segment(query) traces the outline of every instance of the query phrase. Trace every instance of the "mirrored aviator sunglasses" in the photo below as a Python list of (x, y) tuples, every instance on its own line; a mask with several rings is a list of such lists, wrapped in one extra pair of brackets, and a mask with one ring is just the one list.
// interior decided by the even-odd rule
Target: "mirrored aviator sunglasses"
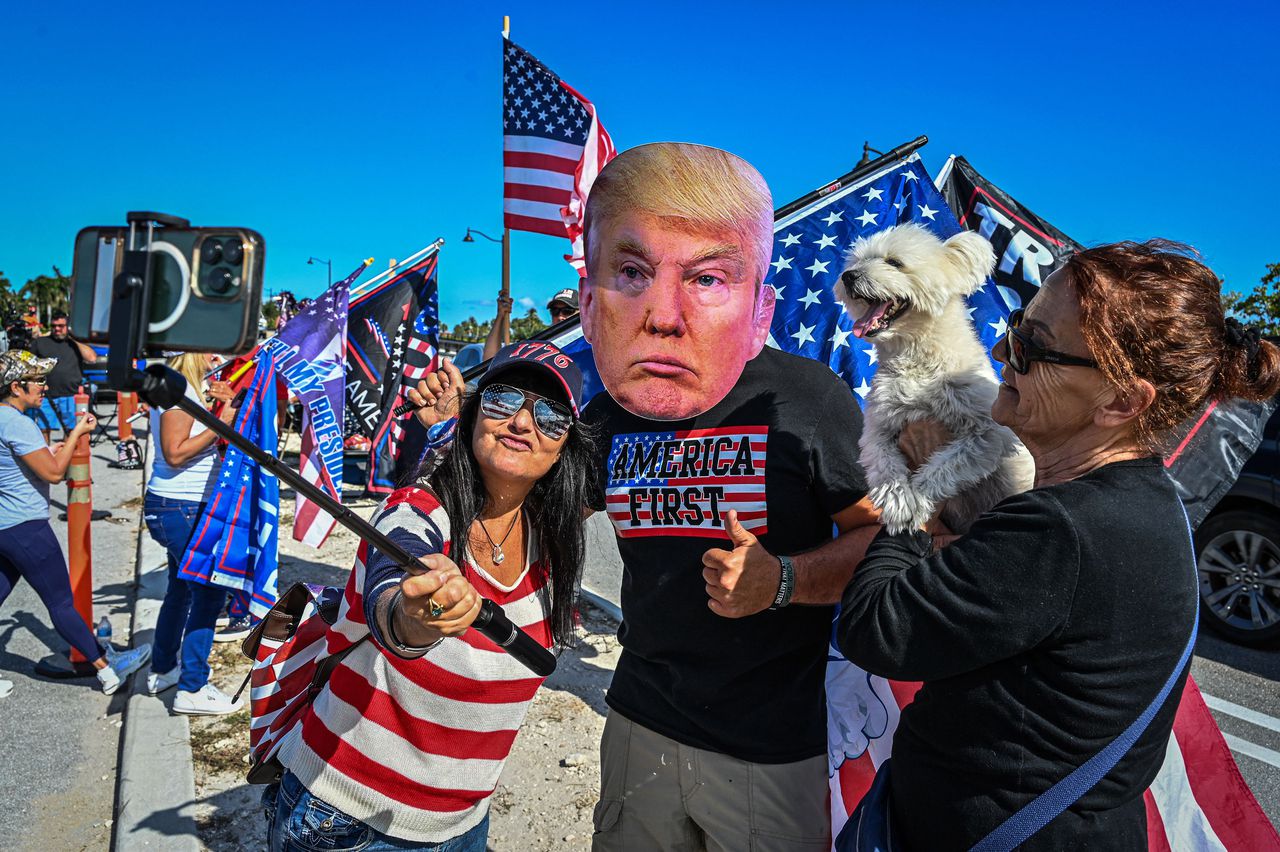
[(572, 424), (572, 415), (568, 408), (560, 403), (508, 385), (494, 383), (484, 388), (481, 394), (481, 412), (490, 419), (507, 419), (514, 416), (525, 404), (527, 399), (535, 400), (532, 407), (533, 418), (536, 428), (551, 440), (558, 440), (566, 434)]

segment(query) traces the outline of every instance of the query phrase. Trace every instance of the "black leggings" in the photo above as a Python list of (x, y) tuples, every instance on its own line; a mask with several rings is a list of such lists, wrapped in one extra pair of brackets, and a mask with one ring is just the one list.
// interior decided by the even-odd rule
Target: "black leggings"
[(35, 590), (48, 611), (54, 626), (60, 636), (89, 660), (94, 662), (103, 656), (103, 651), (92, 632), (74, 607), (67, 565), (49, 521), (31, 520), (0, 531), (0, 606), (5, 601), (20, 579), (25, 578)]

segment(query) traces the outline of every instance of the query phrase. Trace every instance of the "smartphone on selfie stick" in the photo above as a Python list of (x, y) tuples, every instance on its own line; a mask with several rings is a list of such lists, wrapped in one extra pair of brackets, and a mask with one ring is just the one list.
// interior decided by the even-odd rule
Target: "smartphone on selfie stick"
[[(265, 243), (257, 231), (236, 227), (192, 227), (186, 219), (156, 212), (128, 212), (127, 225), (85, 228), (77, 235), (71, 297), (71, 327), (75, 337), (108, 345), (107, 386), (118, 391), (136, 392), (152, 407), (179, 407), (323, 509), (337, 521), (411, 573), (423, 573), (423, 566), (400, 546), (274, 456), (262, 450), (185, 395), (186, 379), (162, 363), (139, 371), (133, 360), (169, 350), (245, 354), (256, 344), (262, 290)], [(473, 627), (539, 676), (548, 676), (556, 668), (555, 656), (512, 622), (498, 605), (485, 598)]]

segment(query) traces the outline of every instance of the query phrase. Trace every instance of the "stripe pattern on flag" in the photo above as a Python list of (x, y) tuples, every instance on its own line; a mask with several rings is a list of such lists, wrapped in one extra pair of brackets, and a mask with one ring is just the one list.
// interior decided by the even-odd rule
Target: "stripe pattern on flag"
[(608, 515), (621, 537), (678, 536), (724, 538), (723, 517), (730, 510), (736, 510), (744, 528), (756, 535), (767, 534), (766, 485), (768, 426), (733, 426), (679, 431), (627, 433), (614, 436), (608, 461), (609, 479), (606, 489)]
[(507, 228), (570, 238), (574, 251), (565, 258), (583, 274), (581, 227), (587, 194), (600, 169), (617, 153), (591, 102), (567, 84), (524, 49), (504, 39), (503, 107), (504, 115), (504, 221)]

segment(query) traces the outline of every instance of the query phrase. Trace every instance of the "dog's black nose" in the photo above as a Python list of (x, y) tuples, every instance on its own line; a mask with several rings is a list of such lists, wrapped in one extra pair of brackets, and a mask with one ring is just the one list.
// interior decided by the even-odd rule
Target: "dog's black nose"
[(847, 287), (851, 287), (856, 283), (857, 275), (851, 270), (846, 270), (841, 274), (841, 279)]

